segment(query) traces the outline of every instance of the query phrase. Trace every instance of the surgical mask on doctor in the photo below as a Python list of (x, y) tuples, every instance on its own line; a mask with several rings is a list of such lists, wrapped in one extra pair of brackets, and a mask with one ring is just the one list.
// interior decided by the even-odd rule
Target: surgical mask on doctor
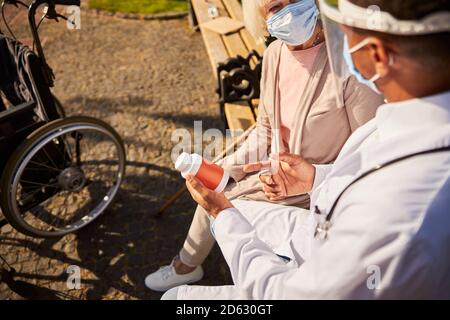
[[(353, 53), (361, 49), (368, 44), (368, 40), (366, 39), (357, 44), (353, 47), (349, 49), (348, 39), (345, 35), (344, 40), (343, 49), (343, 53), (344, 59), (348, 67), (350, 73), (355, 76), (357, 80), (361, 83), (366, 85), (378, 94), (382, 94), (378, 88), (375, 82), (381, 78), (380, 74), (375, 74), (371, 79), (365, 79), (363, 75), (359, 72), (354, 64), (352, 56)], [(390, 55), (390, 65), (394, 64), (393, 63), (393, 59)]]
[(319, 11), (314, 0), (300, 0), (299, 2), (293, 3), (288, 5), (268, 19), (267, 24), (268, 31), (272, 36), (277, 38), (289, 45), (296, 46), (303, 44), (310, 39), (314, 32), (319, 14)]

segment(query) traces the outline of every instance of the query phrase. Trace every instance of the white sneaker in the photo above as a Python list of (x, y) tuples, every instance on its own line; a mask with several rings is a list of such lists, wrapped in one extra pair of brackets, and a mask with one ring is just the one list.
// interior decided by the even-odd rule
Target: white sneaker
[(191, 284), (201, 280), (203, 278), (204, 272), (202, 266), (197, 266), (192, 272), (185, 274), (177, 274), (174, 265), (174, 261), (170, 265), (164, 266), (155, 272), (148, 275), (145, 279), (145, 284), (149, 289), (160, 292), (164, 292), (172, 288), (182, 285), (187, 284)]

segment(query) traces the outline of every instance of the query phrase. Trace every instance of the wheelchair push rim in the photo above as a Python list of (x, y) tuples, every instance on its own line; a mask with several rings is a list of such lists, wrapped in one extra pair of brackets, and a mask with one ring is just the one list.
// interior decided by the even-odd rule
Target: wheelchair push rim
[(2, 193), (2, 205), (5, 217), (18, 231), (32, 236), (43, 237), (61, 236), (79, 230), (100, 216), (112, 202), (117, 194), (124, 177), (126, 162), (124, 146), (120, 136), (107, 124), (99, 120), (86, 117), (73, 117), (51, 122), (33, 133), (11, 158), (7, 166), (6, 176), (2, 182), (2, 190), (9, 190)]

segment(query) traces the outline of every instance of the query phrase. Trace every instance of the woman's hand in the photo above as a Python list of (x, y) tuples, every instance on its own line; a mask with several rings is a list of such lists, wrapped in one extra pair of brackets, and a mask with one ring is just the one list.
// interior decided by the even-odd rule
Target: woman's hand
[(297, 155), (286, 153), (278, 154), (279, 164), (274, 170), (273, 161), (260, 162), (244, 166), (244, 172), (249, 173), (260, 171), (262, 169), (271, 167), (274, 172), (267, 174), (260, 175), (260, 179), (263, 184), (263, 189), (268, 199), (272, 201), (279, 201), (289, 197), (307, 193), (307, 192), (311, 191), (314, 181), (315, 175), (315, 167), (301, 157)]
[(188, 189), (191, 194), (192, 198), (211, 215), (216, 218), (220, 212), (228, 208), (232, 208), (233, 206), (223, 193), (218, 193), (207, 188), (196, 178), (189, 174), (186, 178), (186, 184)]

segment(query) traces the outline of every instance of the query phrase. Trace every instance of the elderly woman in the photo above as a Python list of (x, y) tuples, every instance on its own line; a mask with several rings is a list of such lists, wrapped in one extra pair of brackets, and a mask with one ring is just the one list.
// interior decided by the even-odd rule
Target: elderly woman
[[(286, 150), (299, 155), (312, 163), (327, 164), (334, 161), (348, 137), (359, 127), (374, 117), (377, 107), (382, 104), (383, 99), (353, 77), (338, 85), (342, 88), (342, 96), (339, 102), (335, 97), (336, 80), (332, 75), (328, 62), (323, 30), (315, 0), (252, 0), (265, 19), (268, 32), (277, 39), (267, 49), (264, 56), (259, 113), (256, 127), (247, 140), (236, 152), (237, 154), (226, 158), (222, 165), (230, 172), (231, 179), (224, 193), (230, 199), (247, 199), (308, 208), (309, 204), (309, 195), (296, 196), (274, 201), (267, 198), (257, 174), (248, 174), (243, 171), (243, 165), (249, 158), (249, 153), (254, 145), (253, 141), (267, 142), (266, 149), (271, 147), (271, 141), (279, 141), (281, 151)], [(170, 264), (147, 276), (145, 283), (148, 288), (158, 291), (165, 291), (174, 287), (199, 281), (203, 276), (202, 264), (215, 243), (214, 238), (210, 231), (210, 221), (204, 209), (198, 206), (185, 242), (182, 249)]]

